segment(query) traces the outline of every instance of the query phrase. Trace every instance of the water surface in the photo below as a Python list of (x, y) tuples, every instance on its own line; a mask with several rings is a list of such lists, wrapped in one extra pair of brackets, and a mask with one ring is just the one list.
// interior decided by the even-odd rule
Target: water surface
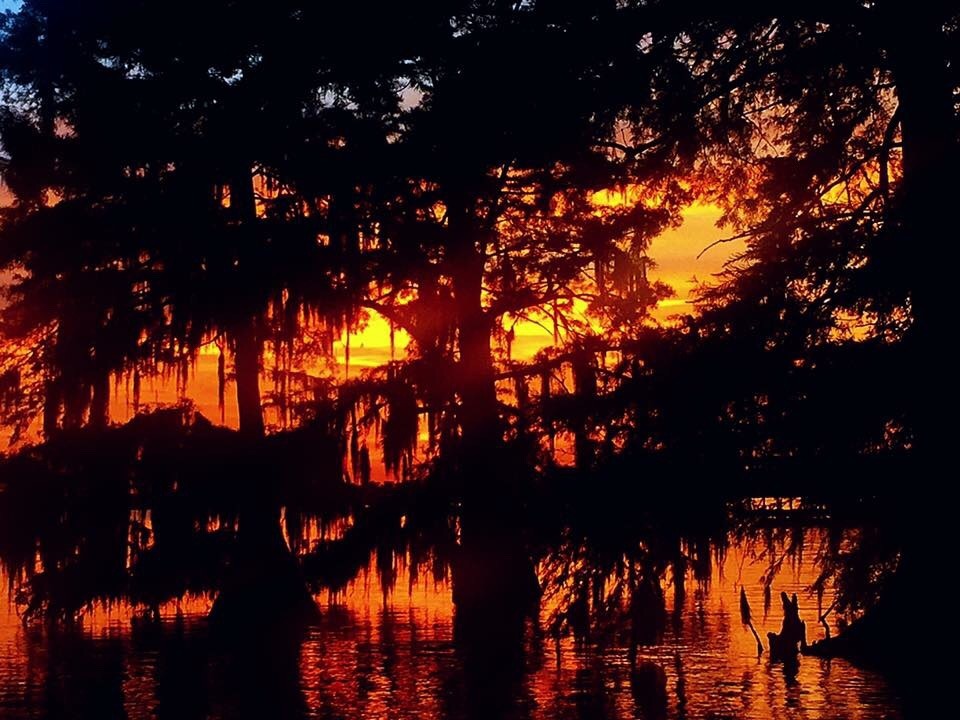
[(626, 632), (612, 631), (602, 643), (578, 643), (566, 636), (560, 641), (531, 628), (527, 634), (522, 663), (472, 660), (455, 641), (451, 592), (447, 583), (410, 575), (400, 557), (395, 588), (385, 593), (373, 563), (342, 594), (318, 596), (324, 615), (301, 642), (227, 651), (210, 645), (204, 613), (210, 601), (202, 598), (187, 599), (180, 608), (165, 607), (161, 623), (133, 623), (127, 607), (98, 608), (74, 628), (24, 627), (17, 617), (6, 577), (0, 584), (0, 718), (438, 718), (503, 717), (556, 719), (561, 718), (902, 718), (898, 694), (882, 675), (842, 661), (803, 657), (793, 672), (756, 655), (756, 643), (740, 621), (738, 599), (741, 583), (747, 588), (760, 634), (779, 629), (778, 591), (797, 592), (813, 640), (824, 633), (816, 624), (816, 599), (805, 591), (817, 573), (813, 562), (786, 563), (774, 582), (773, 606), (764, 618), (760, 575), (768, 568), (748, 547), (733, 545), (714, 563), (709, 583), (688, 579), (686, 598), (675, 612), (672, 593), (667, 594), (668, 623), (662, 642), (630, 652)]

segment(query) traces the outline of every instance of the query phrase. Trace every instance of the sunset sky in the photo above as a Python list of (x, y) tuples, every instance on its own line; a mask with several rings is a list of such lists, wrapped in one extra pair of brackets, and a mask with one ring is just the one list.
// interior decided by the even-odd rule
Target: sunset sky
[[(658, 322), (670, 322), (671, 317), (692, 312), (692, 296), (698, 283), (710, 281), (731, 255), (743, 247), (742, 242), (725, 244), (712, 248), (701, 257), (697, 257), (708, 245), (724, 235), (715, 225), (721, 212), (714, 206), (694, 204), (685, 210), (683, 224), (662, 234), (652, 244), (648, 254), (658, 264), (651, 278), (665, 282), (674, 289), (674, 296), (661, 302), (652, 314)], [(365, 329), (350, 337), (350, 363), (351, 375), (363, 368), (380, 366), (390, 360), (389, 326), (383, 318), (373, 315)], [(520, 360), (527, 359), (554, 342), (550, 330), (528, 322), (516, 326), (516, 338), (513, 345), (513, 358)], [(345, 364), (345, 336), (333, 347), (339, 364)], [(396, 331), (396, 351), (401, 354), (406, 342), (401, 331)]]
[[(649, 253), (658, 265), (654, 277), (674, 287), (675, 296), (662, 302), (654, 314), (657, 320), (668, 323), (670, 316), (691, 312), (691, 295), (697, 283), (710, 280), (730, 255), (742, 247), (742, 243), (724, 244), (711, 249), (698, 259), (697, 255), (710, 243), (723, 236), (723, 232), (715, 226), (721, 212), (712, 206), (694, 205), (685, 210), (683, 226), (668, 231), (654, 241)], [(382, 318), (372, 317), (366, 329), (350, 338), (350, 377), (355, 377), (364, 369), (378, 366), (390, 361), (389, 326)], [(216, 421), (220, 416), (217, 399), (217, 357), (211, 345), (210, 352), (199, 357), (190, 377), (188, 395), (202, 414)], [(552, 334), (538, 326), (528, 323), (518, 327), (514, 350), (514, 358), (525, 359), (552, 343)], [(141, 399), (147, 405), (174, 401), (174, 383), (170, 380), (147, 381), (143, 385)], [(131, 414), (129, 387), (119, 387), (111, 406), (111, 417), (116, 421), (127, 420)], [(237, 426), (237, 412), (233, 384), (227, 388), (224, 420), (227, 425)], [(344, 368), (345, 354), (344, 338), (333, 347), (341, 372)], [(397, 352), (402, 358), (403, 336), (397, 332)], [(375, 463), (375, 476), (383, 473), (379, 463)]]
[[(701, 257), (697, 257), (708, 245), (723, 236), (723, 231), (715, 226), (721, 214), (718, 208), (708, 205), (693, 204), (684, 211), (682, 226), (669, 230), (654, 240), (648, 252), (656, 264), (652, 279), (663, 281), (674, 289), (674, 296), (660, 302), (653, 314), (658, 322), (669, 322), (671, 317), (690, 312), (692, 295), (698, 282), (709, 281), (731, 255), (742, 248), (742, 243), (725, 244), (712, 248)], [(390, 360), (390, 334), (387, 322), (379, 316), (373, 316), (365, 329), (350, 337), (350, 377), (365, 368), (376, 367)], [(193, 370), (188, 389), (188, 395), (203, 413), (212, 419), (220, 418), (217, 403), (217, 369), (216, 351), (212, 347), (199, 357)], [(539, 350), (552, 344), (553, 340), (550, 330), (528, 322), (515, 327), (516, 337), (513, 346), (513, 358), (523, 360), (531, 357)], [(176, 400), (172, 381), (159, 379), (154, 382), (146, 381), (142, 389), (142, 401), (147, 404), (164, 403)], [(129, 388), (118, 387), (112, 400), (111, 415), (115, 421), (123, 421), (131, 416)], [(236, 407), (232, 388), (228, 388), (224, 421), (229, 425), (236, 425)], [(345, 363), (345, 336), (334, 345), (335, 357), (343, 373)], [(9, 191), (0, 181), (0, 206), (8, 205), (11, 200)], [(398, 331), (395, 336), (397, 352), (401, 356), (407, 339)], [(0, 10), (9, 9), (20, 4), (10, 0), (0, 0)], [(0, 271), (0, 289), (9, 277)]]
[[(742, 243), (724, 244), (711, 249), (698, 259), (698, 254), (712, 242), (723, 236), (723, 231), (715, 226), (721, 212), (716, 207), (696, 204), (685, 209), (682, 226), (667, 231), (653, 242), (649, 253), (657, 265), (652, 277), (669, 285), (676, 291), (673, 297), (662, 301), (654, 313), (655, 320), (668, 323), (671, 316), (691, 312), (691, 296), (698, 282), (709, 281), (722, 267), (731, 254), (742, 248)], [(350, 338), (350, 367), (352, 376), (364, 368), (381, 365), (390, 359), (389, 331), (387, 323), (380, 317), (372, 317), (367, 328)], [(217, 363), (215, 354), (204, 354), (197, 360), (187, 393), (202, 412), (212, 419), (218, 418), (216, 369)], [(528, 358), (552, 342), (551, 333), (531, 323), (517, 327), (517, 335), (514, 345), (514, 356), (518, 359)], [(174, 401), (172, 382), (144, 382), (142, 401), (148, 404)], [(111, 413), (114, 420), (125, 420), (130, 414), (128, 394), (122, 386), (113, 398)], [(225, 420), (228, 425), (236, 425), (236, 410), (232, 389), (228, 389)], [(345, 361), (345, 337), (334, 346), (337, 361), (342, 367)], [(0, 203), (7, 204), (10, 200), (8, 191), (0, 184)], [(403, 351), (404, 339), (399, 332), (397, 338), (398, 353)], [(0, 284), (6, 279), (0, 274)]]
[[(723, 244), (710, 249), (701, 258), (696, 257), (710, 244), (725, 235), (716, 225), (721, 211), (714, 206), (695, 204), (683, 211), (683, 226), (669, 230), (654, 240), (648, 253), (657, 265), (651, 278), (665, 282), (674, 289), (674, 296), (661, 302), (654, 312), (655, 320), (668, 323), (672, 316), (692, 312), (692, 295), (698, 283), (710, 281), (731, 255), (744, 247), (742, 242)], [(366, 330), (351, 338), (351, 364), (359, 367), (380, 365), (389, 358), (389, 333), (387, 323), (375, 317)], [(517, 327), (517, 339), (514, 345), (515, 355), (520, 359), (530, 356), (553, 341), (550, 332), (530, 322)], [(337, 349), (339, 358), (343, 356), (343, 343), (339, 343)]]

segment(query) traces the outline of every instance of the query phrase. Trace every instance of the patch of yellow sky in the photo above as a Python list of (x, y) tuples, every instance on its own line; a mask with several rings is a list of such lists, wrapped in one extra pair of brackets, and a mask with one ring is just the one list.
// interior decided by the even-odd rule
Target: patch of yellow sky
[[(651, 280), (664, 282), (674, 290), (674, 296), (661, 301), (652, 313), (655, 320), (662, 323), (669, 323), (672, 317), (693, 312), (693, 298), (698, 284), (711, 281), (731, 255), (744, 247), (742, 242), (724, 243), (702, 251), (722, 236), (717, 224), (722, 212), (714, 205), (695, 203), (684, 209), (680, 226), (668, 230), (655, 239), (647, 252), (657, 265), (650, 275)], [(349, 337), (349, 367), (351, 375), (364, 369), (379, 366), (391, 360), (390, 330), (389, 323), (383, 318), (373, 313), (364, 328)], [(553, 343), (552, 329), (531, 322), (518, 323), (515, 329), (516, 336), (513, 346), (513, 358), (520, 360), (528, 359)], [(334, 345), (335, 360), (340, 368), (346, 368), (347, 340), (345, 334)], [(394, 338), (396, 356), (401, 357), (409, 339), (398, 329)]]
[(744, 249), (744, 242), (740, 240), (708, 247), (723, 236), (717, 225), (722, 213), (719, 207), (705, 204), (692, 204), (682, 212), (682, 225), (670, 229), (654, 239), (648, 252), (656, 264), (651, 279), (660, 280), (674, 289), (674, 296), (661, 301), (653, 313), (655, 318), (662, 322), (669, 320), (670, 316), (688, 314), (693, 311), (692, 303), (697, 285), (714, 280), (715, 275), (723, 270), (724, 264), (731, 256)]

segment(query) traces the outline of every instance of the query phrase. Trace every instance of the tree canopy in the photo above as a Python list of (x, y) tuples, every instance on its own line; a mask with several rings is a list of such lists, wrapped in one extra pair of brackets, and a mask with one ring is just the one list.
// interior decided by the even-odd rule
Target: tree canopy
[[(956, 10), (945, 6), (904, 14), (897, 3), (807, 3), (803, 9), (714, 8), (713, 4), (500, 2), (427, 3), (405, 11), (389, 7), (321, 8), (306, 2), (182, 4), (103, 1), (77, 9), (64, 2), (28, 2), (2, 20), (4, 176), (16, 202), (3, 211), (1, 261), (15, 276), (8, 289), (5, 395), (21, 429), (39, 412), (46, 431), (106, 422), (110, 377), (182, 368), (205, 344), (216, 343), (233, 353), (242, 428), (262, 434), (261, 374), (265, 347), (277, 372), (292, 370), (313, 327), (328, 339), (374, 311), (413, 338), (409, 355), (340, 395), (342, 403), (368, 398), (366, 418), (385, 421), (392, 465), (417, 441), (419, 416), (428, 414), (430, 438), (474, 453), (519, 433), (579, 432), (585, 462), (595, 441), (618, 453), (621, 424), (638, 449), (691, 443), (707, 461), (717, 453), (742, 469), (745, 457), (862, 455), (880, 448), (905, 450), (937, 436), (939, 424), (915, 400), (953, 386), (944, 366), (925, 373), (950, 303), (916, 240), (941, 233), (936, 217), (950, 201), (956, 152)], [(669, 290), (650, 280), (648, 246), (695, 199), (721, 206), (724, 225), (747, 245), (717, 281), (703, 288), (696, 318), (653, 332), (648, 312)], [(555, 349), (520, 363), (510, 355), (516, 324), (534, 321), (554, 327)], [(551, 381), (574, 373), (574, 403), (551, 397)], [(603, 191), (631, 198), (621, 206), (600, 202)], [(519, 407), (536, 380), (535, 409)]]

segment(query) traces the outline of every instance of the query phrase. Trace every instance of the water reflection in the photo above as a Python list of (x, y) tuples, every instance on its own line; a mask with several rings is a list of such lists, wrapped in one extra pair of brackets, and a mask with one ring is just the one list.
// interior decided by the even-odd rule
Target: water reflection
[[(480, 655), (456, 634), (450, 584), (429, 574), (414, 575), (402, 556), (395, 558), (396, 585), (392, 593), (382, 585), (384, 560), (372, 556), (369, 566), (339, 592), (325, 591), (318, 596), (323, 615), (302, 640), (231, 644), (229, 648), (210, 640), (204, 615), (210, 599), (195, 596), (161, 608), (161, 621), (132, 620), (128, 608), (100, 608), (75, 627), (22, 625), (15, 614), (6, 577), (0, 585), (0, 714), (5, 718), (247, 718), (483, 718), (494, 717), (527, 718), (856, 718), (900, 717), (898, 698), (881, 676), (843, 661), (802, 657), (792, 670), (757, 655), (753, 635), (740, 623), (739, 592), (743, 585), (755, 606), (760, 606), (769, 561), (756, 559), (757, 545), (732, 542), (723, 555), (714, 553), (709, 575), (696, 577), (690, 567), (685, 584), (667, 584), (663, 599), (668, 620), (656, 638), (637, 638), (628, 621), (587, 642), (572, 633), (552, 636), (528, 622), (521, 652), (511, 658)], [(774, 590), (798, 594), (801, 617), (816, 618), (817, 598), (804, 591), (817, 577), (813, 562), (785, 566), (775, 579)], [(779, 629), (780, 617), (774, 612), (754, 619), (761, 634)], [(812, 531), (803, 535), (804, 552), (810, 557), (823, 536)], [(551, 606), (546, 601), (540, 626), (548, 629)], [(823, 629), (811, 622), (809, 630), (815, 639)]]

